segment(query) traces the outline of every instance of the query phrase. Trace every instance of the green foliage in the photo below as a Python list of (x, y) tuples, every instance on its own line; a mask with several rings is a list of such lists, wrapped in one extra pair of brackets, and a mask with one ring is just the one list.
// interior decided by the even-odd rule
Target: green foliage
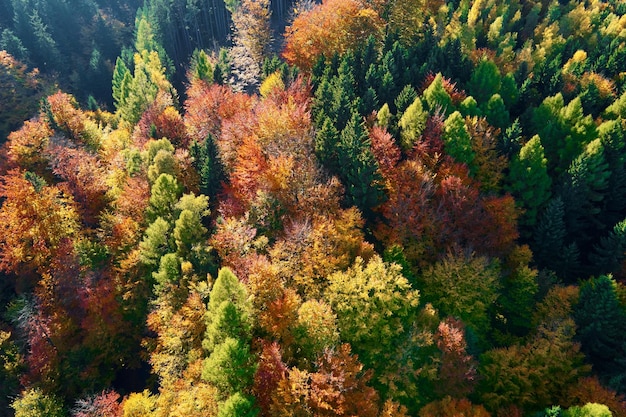
[(446, 152), (458, 162), (467, 164), (471, 168), (475, 155), (472, 149), (471, 139), (463, 118), (459, 112), (455, 111), (445, 120), (444, 125), (443, 139)]
[[(424, 101), (426, 102), (427, 106), (431, 113), (439, 109), (447, 116), (454, 110), (451, 97), (444, 88), (442, 80), (443, 78), (441, 73), (438, 73), (428, 87), (424, 90), (423, 95)], [(468, 106), (465, 107), (467, 110)]]
[(161, 256), (168, 252), (170, 246), (168, 236), (171, 228), (170, 224), (161, 217), (157, 217), (147, 228), (143, 239), (139, 244), (140, 254), (140, 259), (143, 263), (152, 267), (156, 268), (160, 261)]
[(472, 73), (470, 80), (468, 84), (469, 90), (469, 94), (476, 99), (480, 106), (483, 106), (494, 94), (499, 93), (501, 85), (501, 76), (498, 68), (493, 61), (483, 56)]
[(592, 403), (588, 403), (581, 407), (577, 406), (573, 406), (569, 408), (563, 413), (563, 417), (612, 417), (613, 415), (607, 406), (602, 404)]
[(593, 278), (581, 284), (579, 300), (573, 315), (577, 326), (577, 338), (581, 343), (581, 349), (593, 365), (596, 372), (607, 382), (617, 388), (623, 388), (625, 383), (624, 378), (626, 370), (626, 312), (619, 302), (617, 295), (615, 281), (609, 276), (603, 275), (597, 278)]
[(180, 258), (175, 254), (170, 253), (163, 255), (160, 259), (158, 272), (153, 272), (153, 277), (156, 282), (157, 288), (157, 293), (163, 291), (167, 291), (167, 286), (170, 284), (177, 284), (181, 275)]
[(15, 417), (39, 417), (43, 416), (56, 417), (64, 417), (65, 415), (62, 404), (59, 399), (45, 394), (40, 390), (31, 388), (22, 393), (23, 394), (10, 405), (15, 411)]
[(215, 139), (210, 133), (205, 140), (200, 144), (194, 141), (190, 146), (190, 153), (193, 159), (193, 165), (200, 176), (200, 192), (209, 197), (209, 201), (216, 202), (218, 192), (221, 186), (221, 182), (225, 180), (225, 174), (224, 167), (219, 154)]
[(376, 160), (371, 150), (369, 138), (363, 125), (360, 121), (360, 116), (355, 113), (346, 127), (341, 133), (337, 147), (337, 159), (340, 165), (338, 167), (339, 175), (346, 189), (347, 204), (356, 206), (367, 215), (371, 214), (371, 209), (383, 202), (385, 198), (381, 177)]
[(209, 60), (208, 56), (204, 50), (195, 49), (193, 53), (191, 59), (190, 66), (191, 80), (195, 79), (204, 81), (208, 84), (212, 83), (214, 79), (214, 69)]
[(459, 318), (466, 324), (483, 336), (487, 334), (490, 322), (489, 313), (490, 308), (497, 298), (500, 287), (500, 266), (499, 261), (473, 255), (467, 256), (450, 254), (441, 261), (423, 271), (420, 281), (423, 298), (439, 310), (441, 315)]
[(509, 113), (501, 96), (497, 94), (492, 95), (488, 102), (484, 112), (485, 116), (490, 124), (497, 128), (504, 129), (509, 125)]
[(508, 179), (509, 184), (507, 188), (513, 195), (516, 199), (516, 203), (525, 210), (520, 223), (526, 226), (532, 227), (536, 224), (538, 213), (551, 196), (551, 179), (548, 174), (547, 169), (547, 160), (544, 155), (544, 150), (539, 137), (536, 135), (523, 146), (518, 155), (511, 160)]
[(180, 185), (176, 179), (171, 175), (163, 172), (155, 181), (151, 189), (151, 195), (149, 201), (149, 206), (147, 212), (148, 219), (156, 219), (157, 217), (161, 217), (170, 221), (173, 219), (175, 206), (181, 196), (182, 190)]
[(255, 407), (253, 398), (242, 395), (241, 393), (237, 392), (228, 398), (225, 402), (220, 405), (217, 417), (256, 417), (259, 413), (257, 408)]
[(224, 342), (218, 345), (208, 358), (204, 360), (202, 371), (202, 379), (216, 386), (220, 392), (222, 396), (228, 396), (244, 390), (252, 385), (253, 380), (256, 369), (254, 356), (249, 351), (249, 347), (241, 341), (231, 338), (226, 338)]
[(417, 97), (409, 107), (403, 113), (398, 123), (401, 130), (400, 135), (401, 139), (400, 144), (403, 150), (408, 151), (412, 149), (424, 130), (426, 123), (428, 113), (424, 111), (421, 100)]
[(348, 341), (364, 363), (373, 365), (380, 356), (388, 352), (397, 341), (410, 327), (416, 315), (419, 298), (419, 293), (411, 288), (410, 284), (402, 274), (400, 266), (395, 264), (385, 264), (380, 257), (374, 257), (365, 266), (362, 258), (357, 258), (353, 266), (345, 272), (338, 272), (328, 277), (329, 285), (324, 296), (337, 314), (338, 326), (343, 340)]

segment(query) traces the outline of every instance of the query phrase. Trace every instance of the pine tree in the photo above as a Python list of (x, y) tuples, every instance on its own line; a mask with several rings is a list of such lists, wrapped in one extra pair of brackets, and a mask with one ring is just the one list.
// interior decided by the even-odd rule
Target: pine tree
[(475, 98), (480, 107), (486, 105), (488, 101), (494, 94), (499, 93), (501, 85), (501, 76), (498, 67), (490, 59), (483, 57), (479, 62), (472, 74), (468, 86), (470, 95)]

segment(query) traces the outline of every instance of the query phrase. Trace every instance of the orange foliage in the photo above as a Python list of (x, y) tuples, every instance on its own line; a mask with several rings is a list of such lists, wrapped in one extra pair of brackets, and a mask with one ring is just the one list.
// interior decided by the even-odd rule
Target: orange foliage
[(9, 162), (13, 165), (36, 173), (43, 176), (47, 167), (47, 160), (45, 152), (53, 132), (48, 125), (43, 119), (38, 119), (34, 121), (25, 121), (23, 126), (18, 130), (9, 134), (7, 143), (8, 149), (8, 156)]
[(150, 139), (160, 139), (165, 137), (176, 147), (180, 147), (187, 148), (189, 141), (183, 119), (179, 112), (175, 109), (171, 95), (162, 91), (157, 94), (156, 99), (142, 115), (133, 132), (133, 138), (134, 144), (141, 149)]
[(321, 4), (317, 5), (312, 9), (299, 15), (285, 31), (285, 48), (282, 55), (289, 63), (297, 66), (304, 71), (310, 71), (317, 60), (323, 54), (329, 57), (336, 53), (340, 54), (354, 48), (371, 35), (379, 36), (383, 26), (383, 21), (373, 9), (367, 7), (362, 3), (356, 0), (324, 0)]
[(626, 417), (626, 398), (607, 388), (603, 387), (596, 377), (586, 377), (578, 380), (576, 384), (572, 385), (568, 390), (568, 392), (561, 404), (564, 407), (569, 407), (573, 405), (581, 406), (587, 403), (592, 403), (603, 404), (609, 407), (615, 417)]
[(53, 173), (64, 180), (63, 185), (69, 189), (79, 206), (83, 222), (88, 225), (95, 225), (102, 210), (107, 207), (109, 200), (107, 194), (109, 188), (105, 182), (107, 173), (97, 157), (83, 148), (75, 148), (61, 145), (49, 146), (50, 162)]
[(0, 198), (5, 198), (0, 211), (0, 269), (8, 272), (23, 273), (41, 268), (46, 269), (55, 255), (61, 241), (66, 238), (72, 238), (78, 234), (78, 219), (72, 198), (57, 187), (51, 186), (44, 186), (39, 190), (35, 189), (32, 183), (26, 179), (21, 171), (13, 170), (1, 179), (0, 186)]
[(363, 365), (359, 363), (357, 357), (352, 355), (349, 344), (344, 344), (334, 349), (327, 349), (317, 363), (317, 372), (311, 373), (294, 368), (289, 371), (287, 376), (280, 380), (272, 400), (271, 415), (276, 416), (297, 416), (312, 415), (321, 417), (328, 416), (351, 416), (376, 417), (379, 411), (378, 404), (378, 393), (372, 388), (367, 385), (371, 377), (370, 372), (363, 372)]
[(448, 396), (441, 400), (428, 404), (420, 411), (419, 416), (422, 417), (489, 417), (491, 416), (482, 405), (475, 405), (465, 398), (459, 399), (454, 399)]
[(72, 138), (77, 141), (82, 142), (86, 140), (85, 133), (85, 121), (86, 117), (83, 112), (79, 109), (76, 101), (73, 96), (60, 91), (55, 94), (48, 97), (48, 101), (55, 124)]

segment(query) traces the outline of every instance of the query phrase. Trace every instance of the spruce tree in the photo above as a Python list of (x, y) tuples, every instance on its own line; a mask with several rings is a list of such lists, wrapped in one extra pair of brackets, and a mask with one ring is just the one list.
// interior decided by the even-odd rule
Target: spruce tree
[(525, 210), (520, 222), (525, 226), (532, 227), (536, 224), (539, 209), (543, 206), (550, 197), (551, 193), (551, 179), (548, 175), (547, 170), (547, 161), (544, 155), (544, 151), (539, 136), (536, 135), (522, 147), (518, 156), (514, 157), (510, 164), (507, 190), (511, 192), (516, 199), (517, 204)]

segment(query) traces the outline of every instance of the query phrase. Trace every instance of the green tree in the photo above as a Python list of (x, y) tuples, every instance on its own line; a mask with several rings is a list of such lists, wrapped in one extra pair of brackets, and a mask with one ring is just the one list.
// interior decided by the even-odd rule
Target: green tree
[(565, 210), (563, 200), (559, 197), (554, 197), (547, 203), (545, 208), (539, 218), (533, 233), (534, 243), (532, 246), (536, 260), (540, 266), (555, 271), (560, 278), (569, 278), (579, 267), (579, 250), (575, 242), (566, 242), (567, 232), (565, 222)]
[(346, 189), (346, 195), (348, 204), (356, 206), (367, 216), (371, 214), (371, 210), (384, 201), (385, 197), (381, 175), (375, 158), (371, 150), (369, 138), (358, 113), (354, 113), (352, 118), (345, 128), (341, 133), (337, 149), (339, 175)]
[(501, 75), (499, 70), (493, 61), (486, 57), (482, 57), (478, 64), (472, 73), (468, 86), (469, 94), (474, 97), (480, 106), (486, 105), (487, 102), (494, 94), (499, 93), (501, 85)]
[(209, 60), (209, 58), (205, 51), (200, 49), (195, 49), (192, 55), (190, 63), (190, 80), (201, 80), (208, 84), (213, 83), (214, 77), (213, 78), (214, 69)]
[(143, 240), (139, 244), (140, 253), (139, 254), (140, 259), (143, 263), (156, 269), (162, 256), (169, 251), (170, 247), (169, 240), (169, 235), (171, 227), (169, 223), (159, 216), (148, 227), (145, 232)]
[(43, 393), (43, 392), (38, 389), (31, 389), (33, 388), (27, 390), (10, 405), (15, 411), (15, 417), (39, 417), (43, 416), (50, 417), (64, 417), (65, 415), (61, 402), (56, 398)]
[(228, 268), (221, 268), (211, 291), (206, 317), (207, 330), (202, 345), (210, 354), (203, 362), (202, 375), (203, 379), (215, 385), (219, 390), (221, 396), (225, 399), (234, 394), (247, 392), (252, 385), (257, 366), (255, 357), (250, 351), (251, 332), (252, 328), (251, 305), (248, 299), (246, 288)]
[(514, 196), (519, 207), (525, 210), (519, 222), (527, 227), (534, 227), (537, 221), (538, 212), (545, 204), (551, 196), (551, 179), (548, 174), (547, 169), (547, 160), (544, 155), (544, 150), (538, 135), (534, 135), (522, 148), (517, 156), (512, 159), (509, 167), (508, 184), (507, 188)]
[(180, 258), (175, 254), (169, 253), (164, 255), (160, 258), (158, 271), (152, 274), (156, 284), (156, 290), (157, 294), (163, 291), (167, 291), (168, 285), (177, 284), (181, 276), (181, 271)]
[(463, 118), (459, 112), (455, 111), (445, 120), (444, 125), (443, 139), (446, 152), (458, 162), (467, 164), (471, 168), (475, 155), (472, 149), (471, 139)]
[(361, 258), (357, 258), (353, 266), (346, 271), (333, 274), (328, 277), (329, 285), (324, 295), (337, 314), (338, 326), (343, 340), (348, 341), (365, 365), (374, 366), (397, 342), (410, 328), (417, 313), (417, 307), (419, 300), (419, 292), (413, 289), (401, 272), (402, 268), (396, 264), (385, 264), (380, 257), (376, 256), (365, 265)]
[(172, 221), (174, 217), (174, 208), (180, 197), (182, 192), (182, 188), (176, 179), (171, 175), (163, 172), (155, 181), (151, 189), (151, 195), (149, 201), (149, 206), (147, 210), (147, 215), (148, 219), (156, 219), (158, 216), (169, 221)]
[(454, 109), (451, 97), (444, 88), (443, 83), (443, 77), (441, 73), (437, 73), (434, 79), (428, 87), (424, 90), (423, 95), (424, 100), (426, 103), (428, 108), (431, 113), (438, 109), (440, 109), (447, 117)]
[(626, 385), (625, 377), (626, 373), (626, 312), (620, 303), (617, 294), (615, 281), (609, 276), (603, 275), (597, 278), (592, 278), (582, 284), (578, 303), (575, 307), (573, 315), (577, 327), (576, 338), (580, 341), (582, 350), (593, 365), (595, 372), (611, 387), (623, 390)]
[(210, 133), (202, 143), (193, 142), (190, 147), (190, 153), (193, 159), (193, 165), (200, 176), (200, 192), (209, 197), (210, 204), (216, 204), (217, 200), (217, 196), (222, 183), (225, 179), (225, 172), (224, 168), (215, 139)]
[(220, 405), (217, 417), (256, 417), (259, 412), (254, 404), (254, 400), (239, 393), (236, 393), (229, 397), (224, 403)]
[(422, 103), (418, 96), (413, 102), (403, 113), (398, 123), (400, 130), (400, 144), (403, 150), (407, 151), (411, 150), (425, 129), (428, 113), (424, 111)]
[(443, 260), (424, 270), (420, 279), (423, 298), (437, 308), (442, 316), (451, 316), (460, 319), (481, 336), (486, 336), (490, 326), (489, 310), (498, 297), (500, 286), (500, 263), (496, 260), (490, 260), (485, 257), (448, 254)]
[(602, 237), (598, 243), (594, 245), (593, 250), (589, 257), (590, 260), (593, 264), (593, 270), (606, 273), (618, 272), (621, 268), (622, 261), (626, 255), (626, 218), (620, 222), (616, 224), (607, 236)]
[(497, 128), (504, 129), (509, 125), (509, 113), (501, 96), (497, 94), (492, 95), (487, 104), (484, 112), (485, 116), (490, 124)]
[(594, 403), (588, 403), (581, 407), (579, 406), (574, 406), (570, 407), (563, 413), (563, 417), (612, 417), (613, 415), (609, 408), (606, 405)]

